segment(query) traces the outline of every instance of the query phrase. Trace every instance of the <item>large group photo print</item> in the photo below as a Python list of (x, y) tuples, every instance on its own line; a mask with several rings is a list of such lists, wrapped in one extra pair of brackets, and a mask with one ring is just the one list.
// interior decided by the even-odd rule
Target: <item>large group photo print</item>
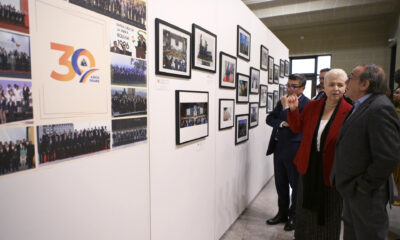
[(29, 11), (28, 0), (2, 0), (0, 3), (0, 28), (8, 29), (10, 30), (24, 33), (29, 34)]
[(111, 62), (111, 83), (114, 85), (129, 86), (146, 87), (147, 83), (147, 62), (143, 60), (130, 57), (131, 56), (126, 56), (118, 54), (113, 54), (110, 56)]
[(0, 124), (4, 124), (22, 121), (27, 121), (33, 119), (33, 110), (32, 95), (31, 91), (32, 83), (29, 81), (18, 81), (4, 80), (0, 80)]
[(147, 90), (140, 88), (126, 88), (112, 87), (111, 91), (111, 95), (112, 117), (120, 117), (134, 115), (143, 114), (147, 114)]
[(113, 148), (115, 147), (124, 146), (137, 143), (147, 141), (147, 117), (141, 117), (139, 118), (129, 118), (113, 120), (112, 123), (112, 144)]

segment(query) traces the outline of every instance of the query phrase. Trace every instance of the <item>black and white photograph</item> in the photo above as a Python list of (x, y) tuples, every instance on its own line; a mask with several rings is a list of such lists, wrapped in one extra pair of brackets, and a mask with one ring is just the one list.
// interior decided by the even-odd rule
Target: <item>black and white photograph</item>
[(260, 77), (260, 70), (256, 69), (257, 68), (250, 67), (250, 93), (253, 94), (257, 94), (259, 93)]
[(110, 132), (111, 126), (110, 121), (102, 121), (79, 122), (71, 123), (57, 124), (37, 126), (37, 133), (39, 157), (39, 164), (44, 164), (66, 159), (77, 158), (89, 154), (93, 154), (110, 149)]
[(0, 76), (6, 77), (17, 78), (22, 78), (31, 79), (31, 67), (30, 44), (30, 37), (28, 36), (11, 32), (0, 30)]
[(114, 54), (119, 54), (139, 59), (146, 60), (147, 42), (147, 36), (146, 31), (129, 25), (118, 22), (116, 23), (112, 22), (110, 25), (110, 52)]
[(210, 72), (215, 73), (216, 71), (216, 60), (217, 40), (217, 36), (211, 32), (195, 24), (192, 24), (192, 63), (193, 68)]
[(251, 40), (251, 34), (243, 28), (242, 27), (238, 25), (237, 28), (237, 57), (244, 59), (242, 60), (250, 61)]
[(273, 83), (275, 84), (279, 84), (279, 66), (276, 64), (274, 64), (273, 73)]
[(249, 116), (250, 115), (246, 114), (235, 115), (235, 143), (236, 145), (244, 142), (248, 140), (249, 138)]
[(176, 144), (179, 145), (202, 138), (206, 137), (208, 136), (209, 124), (208, 125), (209, 119), (208, 107), (209, 101), (209, 96), (208, 92), (188, 91), (176, 90)]
[(34, 131), (34, 127), (20, 127), (16, 128), (4, 128), (0, 129), (0, 175), (2, 175), (29, 169), (35, 168), (35, 146)]
[(285, 67), (284, 65), (285, 72), (285, 76), (289, 76), (289, 66), (290, 68), (289, 61), (287, 60), (285, 60), (285, 65), (284, 63)]
[(250, 118), (249, 123), (249, 127), (252, 128), (258, 126), (259, 118), (259, 106), (258, 102), (251, 102), (249, 105), (249, 116)]
[(263, 108), (267, 106), (267, 98), (268, 90), (268, 86), (266, 85), (261, 84), (260, 87), (259, 103), (259, 107), (262, 108)]
[(128, 118), (122, 119), (112, 120), (112, 144), (113, 148), (115, 147), (142, 142), (147, 141), (147, 117), (141, 117), (139, 118)]
[(285, 75), (285, 72), (284, 74), (285, 68), (285, 64), (284, 60), (280, 59), (279, 71), (279, 75), (282, 79)]
[(273, 93), (273, 108), (275, 108), (277, 104), (280, 99), (279, 96), (279, 92), (276, 90), (274, 90)]
[(273, 111), (274, 105), (273, 107), (274, 101), (273, 93), (272, 92), (268, 92), (267, 97), (267, 105), (266, 112), (269, 113)]
[(0, 28), (2, 28), (29, 34), (29, 13), (28, 0), (17, 0), (19, 1), (11, 0), (4, 1), (4, 0), (0, 4)]
[(31, 91), (32, 83), (27, 81), (18, 81), (0, 80), (0, 124), (4, 124), (13, 122), (31, 120), (33, 119), (33, 114), (32, 93)]
[(124, 88), (112, 87), (111, 92), (111, 97), (112, 117), (120, 117), (134, 115), (143, 114), (147, 114), (147, 90), (140, 88)]
[(268, 61), (269, 53), (269, 49), (267, 48), (263, 45), (261, 45), (260, 48), (260, 69), (263, 70), (268, 71), (268, 67), (269, 65)]
[(274, 75), (274, 58), (271, 56), (269, 56), (268, 59), (268, 82), (269, 84), (273, 84), (274, 83), (273, 79)]
[(118, 54), (111, 54), (110, 58), (111, 60), (111, 83), (114, 85), (137, 86), (138, 87), (146, 87), (147, 83), (146, 76), (147, 78), (147, 62), (143, 60), (137, 59), (131, 57)]
[(236, 86), (236, 74), (237, 62), (237, 58), (233, 56), (221, 51), (220, 54), (220, 61), (219, 82), (219, 86), (222, 88), (229, 88), (234, 89)]
[(191, 33), (178, 27), (171, 24), (160, 19), (156, 18), (155, 20), (156, 26), (156, 44), (155, 48), (156, 68), (156, 74), (185, 78), (191, 78)]
[(85, 8), (98, 13), (112, 18), (135, 26), (144, 29), (146, 28), (146, 10), (147, 6), (146, 1), (140, 0), (95, 0), (97, 1), (89, 0), (69, 0), (69, 2)]
[(234, 99), (219, 99), (219, 130), (221, 130), (231, 128), (234, 126), (234, 109), (235, 105), (234, 103)]
[(236, 102), (239, 103), (248, 103), (249, 101), (249, 83), (250, 79), (249, 76), (239, 73), (237, 73), (237, 77), (236, 98)]
[(281, 97), (286, 95), (287, 91), (287, 86), (283, 84), (279, 84), (279, 99), (281, 99)]

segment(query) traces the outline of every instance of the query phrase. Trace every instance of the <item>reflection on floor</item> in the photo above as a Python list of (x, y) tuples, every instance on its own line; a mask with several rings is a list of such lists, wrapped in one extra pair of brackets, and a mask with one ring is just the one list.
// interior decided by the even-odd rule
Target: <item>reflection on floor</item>
[[(273, 177), (265, 186), (254, 200), (238, 219), (234, 223), (221, 238), (221, 240), (289, 240), (293, 239), (294, 232), (286, 232), (283, 230), (284, 224), (280, 224), (273, 226), (266, 225), (264, 220), (274, 217), (278, 210), (277, 203), (277, 196)], [(388, 235), (388, 240), (400, 240), (400, 207), (392, 207), (392, 209), (388, 209), (390, 221), (390, 227)]]

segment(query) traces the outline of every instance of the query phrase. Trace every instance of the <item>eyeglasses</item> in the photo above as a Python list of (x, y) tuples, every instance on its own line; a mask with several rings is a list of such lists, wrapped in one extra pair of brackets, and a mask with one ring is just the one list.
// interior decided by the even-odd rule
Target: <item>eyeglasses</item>
[(287, 87), (290, 88), (294, 89), (303, 87), (298, 85), (287, 84)]

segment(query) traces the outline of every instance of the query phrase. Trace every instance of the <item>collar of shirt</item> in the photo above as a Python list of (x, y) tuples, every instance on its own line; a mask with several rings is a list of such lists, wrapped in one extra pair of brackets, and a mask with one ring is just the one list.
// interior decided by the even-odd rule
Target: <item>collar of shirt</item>
[(370, 94), (367, 94), (356, 101), (354, 102), (353, 107), (354, 105), (353, 112), (356, 111), (357, 108), (366, 100), (372, 95), (372, 93), (368, 93)]

